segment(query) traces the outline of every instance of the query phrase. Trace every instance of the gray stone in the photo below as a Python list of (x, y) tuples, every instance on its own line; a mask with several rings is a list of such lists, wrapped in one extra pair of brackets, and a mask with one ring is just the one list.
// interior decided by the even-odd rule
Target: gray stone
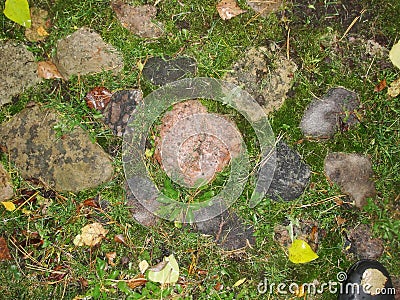
[(82, 27), (70, 35), (62, 39), (57, 42), (57, 51), (53, 61), (62, 75), (66, 78), (68, 78), (72, 75), (83, 75), (111, 70), (115, 75), (123, 69), (123, 57), (114, 47), (104, 42), (99, 34), (88, 28)]
[(350, 126), (356, 124), (358, 120), (354, 113), (360, 104), (358, 95), (356, 93), (341, 87), (337, 87), (329, 90), (323, 99), (314, 99), (307, 108), (300, 123), (300, 127), (303, 133), (307, 136), (328, 138), (333, 136), (339, 128), (342, 129), (346, 129)]
[[(295, 199), (302, 195), (309, 183), (311, 174), (310, 167), (302, 161), (300, 155), (295, 151), (288, 147), (284, 142), (281, 141), (276, 144), (276, 167), (273, 179), (267, 192), (267, 195), (274, 200), (281, 200), (290, 201)], [(264, 167), (269, 167), (267, 163)]]
[(120, 136), (124, 134), (126, 126), (130, 117), (134, 112), (138, 103), (143, 101), (143, 96), (141, 90), (122, 90), (114, 93), (111, 98), (109, 103), (105, 109), (103, 113), (104, 117), (104, 121), (112, 130), (115, 135)]
[(346, 153), (329, 153), (325, 159), (324, 164), (324, 169), (326, 174), (330, 180), (339, 185), (343, 193), (348, 194), (354, 201), (357, 207), (362, 208), (366, 203), (366, 198), (375, 196), (376, 191), (374, 183), (371, 179), (374, 174), (372, 169), (372, 165), (370, 159), (364, 155), (353, 153), (348, 154)]
[(236, 213), (229, 209), (218, 216), (206, 221), (197, 223), (195, 225), (197, 230), (201, 233), (214, 236), (217, 244), (226, 250), (234, 250), (246, 247), (248, 244), (253, 245), (255, 242), (254, 234), (254, 230), (252, 226), (247, 226), (244, 222)]
[(0, 107), (7, 103), (11, 102), (13, 96), (23, 92), (27, 88), (32, 86), (41, 81), (37, 74), (37, 64), (33, 55), (30, 51), (28, 51), (24, 45), (18, 45), (12, 42), (0, 42), (0, 51), (1, 55), (0, 64)]
[(253, 96), (256, 101), (261, 105), (267, 114), (280, 108), (283, 104), (287, 93), (292, 85), (294, 73), (297, 69), (296, 65), (292, 60), (288, 60), (284, 55), (279, 53), (276, 49), (270, 50), (264, 47), (252, 48), (248, 50), (240, 60), (233, 65), (233, 70), (225, 75), (223, 79), (227, 81), (243, 87), (243, 89)]
[(87, 133), (82, 128), (77, 127), (72, 131), (59, 137), (54, 127), (61, 122), (56, 111), (49, 109), (45, 109), (36, 106), (22, 110), (8, 122), (0, 127), (0, 144), (7, 149), (11, 159), (24, 179), (33, 178), (40, 179), (59, 191), (69, 191), (76, 192), (94, 187), (111, 179), (113, 172), (112, 161), (99, 145), (91, 141)]
[(2, 164), (0, 162), (0, 201), (3, 201), (12, 198), (14, 195), (13, 187), (9, 173), (5, 170)]
[(375, 260), (379, 258), (382, 254), (384, 250), (383, 243), (381, 239), (377, 238), (373, 238), (372, 235), (371, 228), (365, 224), (361, 224), (361, 225), (348, 231), (348, 238), (350, 243), (350, 247), (349, 251), (355, 254), (358, 258), (363, 259), (370, 259)]
[(187, 57), (180, 57), (173, 59), (169, 57), (159, 58), (161, 57), (153, 57), (148, 59), (144, 67), (143, 72), (143, 77), (151, 82), (152, 84), (161, 86), (178, 80), (187, 77), (192, 77), (195, 75), (197, 68), (196, 62), (193, 58)]

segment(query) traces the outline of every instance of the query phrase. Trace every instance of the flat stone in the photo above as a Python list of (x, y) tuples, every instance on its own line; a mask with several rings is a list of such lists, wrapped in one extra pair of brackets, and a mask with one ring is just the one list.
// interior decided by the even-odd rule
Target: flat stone
[(342, 87), (337, 87), (329, 90), (322, 99), (314, 99), (307, 108), (301, 120), (300, 127), (304, 135), (308, 136), (328, 138), (333, 136), (337, 131), (339, 129), (346, 129), (350, 126), (359, 123), (354, 111), (359, 108), (360, 102), (357, 94)]
[(122, 90), (114, 93), (111, 98), (109, 103), (105, 109), (103, 113), (104, 117), (104, 121), (112, 130), (114, 134), (121, 137), (124, 134), (126, 126), (131, 115), (135, 112), (137, 104), (143, 100), (143, 96), (141, 90)]
[(2, 164), (0, 162), (0, 201), (8, 200), (14, 196), (14, 192), (12, 184), (10, 175), (9, 174), (4, 168)]
[(86, 132), (79, 127), (59, 137), (54, 127), (61, 122), (56, 111), (49, 109), (45, 109), (36, 106), (22, 110), (7, 123), (3, 124), (0, 128), (0, 144), (7, 149), (11, 160), (19, 170), (21, 176), (26, 179), (33, 178), (40, 179), (58, 191), (69, 191), (76, 192), (95, 187), (102, 183), (110, 180), (113, 174), (113, 167), (111, 159), (98, 144), (92, 142)]
[(350, 242), (350, 247), (349, 251), (355, 254), (358, 258), (363, 259), (371, 259), (375, 260), (379, 258), (382, 254), (384, 250), (383, 241), (379, 238), (373, 238), (372, 235), (371, 229), (367, 224), (363, 224), (353, 229), (349, 230), (348, 235), (347, 235)]
[(186, 77), (193, 77), (196, 73), (197, 69), (197, 65), (195, 59), (188, 57), (180, 57), (173, 59), (169, 57), (153, 57), (148, 59), (145, 65), (142, 73), (144, 78), (150, 81), (152, 84), (160, 86), (182, 79)]
[(24, 45), (19, 45), (13, 42), (7, 41), (9, 42), (0, 42), (0, 51), (1, 55), (0, 64), (0, 107), (7, 103), (11, 102), (13, 96), (23, 92), (26, 89), (41, 81), (37, 74), (37, 64), (34, 55), (29, 51), (28, 51)]
[(149, 5), (133, 6), (125, 3), (122, 1), (118, 0), (111, 2), (111, 6), (120, 22), (123, 27), (127, 29), (132, 33), (137, 35), (143, 38), (156, 38), (161, 37), (164, 33), (163, 26), (161, 23), (154, 20), (157, 14), (157, 9), (154, 5)]
[[(302, 195), (309, 183), (311, 174), (310, 167), (303, 162), (299, 154), (281, 141), (276, 144), (276, 166), (274, 176), (267, 193), (270, 198), (274, 200), (281, 200), (290, 201), (295, 199)], [(264, 167), (269, 167), (267, 163)]]
[(218, 216), (211, 219), (203, 222), (199, 222), (195, 224), (197, 231), (203, 234), (215, 236), (215, 242), (224, 249), (229, 251), (234, 250), (240, 249), (245, 247), (249, 245), (254, 245), (255, 241), (254, 234), (254, 230), (252, 226), (247, 226), (241, 218), (232, 210), (228, 209)]
[(86, 27), (82, 27), (70, 35), (58, 41), (56, 54), (53, 60), (61, 74), (66, 78), (68, 78), (72, 75), (83, 75), (102, 72), (103, 71), (112, 71), (115, 75), (123, 69), (123, 57), (113, 46), (106, 44), (98, 33)]
[(254, 97), (254, 98), (263, 108), (267, 114), (280, 108), (283, 104), (287, 93), (292, 85), (294, 74), (297, 69), (296, 65), (292, 60), (288, 60), (285, 56), (274, 49), (274, 51), (270, 50), (264, 47), (258, 48), (251, 48), (246, 52), (242, 58), (233, 65), (232, 71), (226, 74), (223, 79), (233, 83), (241, 87)]
[(376, 192), (374, 183), (371, 179), (374, 174), (372, 169), (372, 165), (370, 159), (364, 155), (353, 153), (329, 153), (325, 159), (324, 164), (325, 175), (332, 181), (340, 186), (342, 192), (350, 196), (357, 207), (362, 208), (366, 203), (366, 198), (370, 197), (374, 197)]

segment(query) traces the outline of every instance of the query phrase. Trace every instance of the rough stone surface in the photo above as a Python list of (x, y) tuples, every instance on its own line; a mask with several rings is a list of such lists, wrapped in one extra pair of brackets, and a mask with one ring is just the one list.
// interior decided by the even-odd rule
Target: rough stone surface
[(243, 89), (250, 93), (254, 98), (264, 109), (267, 114), (281, 107), (292, 84), (294, 73), (297, 69), (296, 65), (292, 60), (288, 60), (283, 54), (278, 53), (277, 49), (270, 50), (264, 47), (252, 48), (248, 50), (240, 60), (233, 65), (233, 71), (225, 75), (224, 80), (231, 82), (239, 86), (243, 86)]
[(311, 172), (309, 166), (302, 161), (300, 155), (295, 151), (288, 147), (284, 142), (281, 141), (276, 144), (276, 167), (273, 179), (266, 194), (274, 200), (283, 200), (288, 201), (293, 200), (301, 196), (309, 183)]
[(113, 166), (110, 158), (99, 145), (92, 142), (86, 132), (78, 126), (71, 132), (58, 137), (54, 126), (61, 122), (55, 111), (34, 106), (23, 110), (12, 118), (9, 122), (0, 126), (0, 144), (7, 149), (11, 159), (15, 164), (23, 178), (27, 179), (32, 178), (40, 179), (59, 191), (69, 191), (76, 192), (96, 186), (111, 179), (113, 172)]
[(116, 74), (123, 69), (123, 57), (114, 47), (104, 42), (99, 34), (86, 27), (82, 27), (70, 35), (62, 39), (57, 42), (57, 51), (53, 61), (62, 75), (66, 78), (68, 78), (72, 75), (83, 75), (112, 70), (114, 74)]
[(350, 246), (350, 251), (356, 255), (361, 259), (371, 259), (375, 260), (379, 258), (382, 254), (384, 250), (383, 243), (381, 239), (372, 237), (372, 233), (370, 227), (367, 225), (363, 224), (351, 230), (348, 233), (348, 238), (350, 242), (351, 248)]
[(109, 103), (105, 109), (103, 113), (104, 117), (104, 121), (112, 130), (114, 134), (118, 136), (122, 136), (125, 131), (126, 126), (130, 117), (134, 112), (136, 108), (137, 104), (143, 100), (143, 96), (141, 90), (122, 90), (114, 93), (111, 98)]
[(254, 232), (252, 226), (246, 226), (241, 218), (235, 213), (229, 209), (220, 215), (209, 220), (204, 222), (196, 223), (196, 229), (201, 233), (214, 236), (216, 243), (226, 250), (234, 250), (246, 247), (249, 243), (251, 245), (255, 243)]
[(282, 6), (283, 2), (282, 0), (268, 1), (270, 0), (246, 0), (247, 3), (251, 8), (262, 16), (266, 16), (271, 13), (276, 11)]
[[(160, 219), (145, 208), (135, 197), (129, 187), (127, 183), (125, 183), (126, 199), (126, 204), (131, 213), (133, 218), (140, 224), (146, 227), (152, 227), (156, 225)], [(150, 200), (153, 207), (159, 203), (156, 201), (152, 201)]]
[(169, 57), (162, 58), (160, 57), (153, 57), (148, 59), (144, 67), (142, 75), (153, 84), (161, 86), (171, 82), (173, 82), (186, 77), (192, 77), (195, 75), (197, 68), (196, 62), (193, 58), (187, 57), (180, 57), (173, 59)]
[(354, 113), (360, 104), (358, 95), (356, 93), (340, 87), (330, 89), (322, 99), (314, 99), (307, 108), (300, 123), (300, 127), (303, 133), (307, 136), (328, 138), (334, 135), (338, 129), (345, 129), (358, 122), (358, 120)]
[[(232, 121), (225, 119), (231, 127), (222, 127), (218, 128), (219, 136), (202, 133), (190, 136), (187, 140), (182, 140), (181, 135), (189, 131), (196, 132), (199, 124), (191, 123), (184, 126), (179, 122), (192, 115), (207, 113), (207, 109), (197, 100), (190, 100), (183, 102), (177, 103), (171, 111), (166, 112), (161, 121), (160, 135), (156, 140), (155, 158), (166, 171), (170, 175), (165, 163), (171, 161), (170, 155), (178, 155), (179, 166), (176, 166), (184, 177), (184, 182), (187, 186), (192, 187), (199, 182), (204, 181), (208, 182), (214, 178), (215, 174), (223, 170), (223, 168), (229, 164), (231, 158), (237, 157), (241, 150), (241, 141), (233, 137), (228, 140), (234, 145), (230, 150), (227, 147), (227, 143), (223, 143), (219, 138), (224, 137), (234, 136), (230, 131), (236, 129), (236, 125)], [(163, 147), (171, 147), (166, 141), (182, 143), (178, 147), (178, 151), (170, 153), (165, 150), (163, 155)], [(206, 125), (202, 124), (200, 129), (204, 129)], [(173, 135), (166, 139), (170, 132)], [(209, 127), (213, 124), (207, 124)]]
[(11, 181), (10, 175), (8, 173), (4, 168), (2, 164), (0, 162), (0, 201), (3, 201), (12, 198), (14, 194), (13, 187)]
[(12, 42), (0, 42), (0, 51), (1, 55), (0, 64), (0, 107), (7, 103), (11, 102), (12, 97), (22, 92), (27, 88), (36, 84), (41, 80), (37, 75), (37, 64), (33, 55), (30, 51), (28, 51), (24, 45), (18, 45)]
[(150, 5), (132, 6), (121, 1), (112, 1), (111, 6), (123, 26), (131, 32), (143, 38), (157, 38), (163, 35), (164, 32), (162, 23), (153, 20), (157, 14), (157, 9), (154, 5)]
[(340, 186), (342, 192), (349, 195), (355, 203), (357, 207), (362, 208), (366, 203), (366, 198), (374, 196), (376, 192), (374, 182), (370, 179), (373, 175), (372, 165), (370, 159), (367, 157), (359, 154), (351, 153), (350, 154), (344, 153), (329, 153), (325, 159), (324, 164), (324, 170), (329, 179)]

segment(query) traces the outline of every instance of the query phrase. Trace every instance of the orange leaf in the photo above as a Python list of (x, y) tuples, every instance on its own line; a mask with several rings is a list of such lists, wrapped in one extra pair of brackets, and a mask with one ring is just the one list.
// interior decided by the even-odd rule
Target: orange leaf
[(126, 281), (127, 285), (132, 289), (136, 289), (135, 288), (146, 284), (147, 281), (143, 274), (139, 274), (134, 278)]
[(242, 9), (241, 9), (236, 2), (236, 0), (223, 0), (218, 3), (216, 7), (218, 12), (220, 16), (223, 20), (227, 20), (232, 18), (245, 12), (247, 11)]
[(380, 92), (387, 87), (387, 84), (386, 79), (381, 80), (375, 87), (374, 90), (376, 92)]
[(87, 93), (87, 94), (85, 98), (87, 106), (92, 109), (97, 109), (95, 110), (103, 111), (110, 101), (112, 94), (109, 90), (104, 87), (96, 87)]
[(55, 65), (50, 61), (42, 61), (38, 63), (38, 73), (39, 77), (46, 79), (50, 79), (59, 78), (63, 79), (63, 77), (60, 73)]
[(12, 258), (9, 252), (9, 250), (6, 241), (3, 237), (0, 237), (0, 261), (9, 260), (13, 259)]

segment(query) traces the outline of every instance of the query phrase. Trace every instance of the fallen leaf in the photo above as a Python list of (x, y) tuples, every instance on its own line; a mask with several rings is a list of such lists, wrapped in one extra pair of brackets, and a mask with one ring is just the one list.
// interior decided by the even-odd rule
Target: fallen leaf
[(217, 282), (214, 287), (215, 290), (218, 291), (219, 291), (223, 290), (223, 284), (219, 282)]
[(85, 200), (84, 199), (83, 205), (89, 207), (100, 208), (100, 206), (98, 202), (95, 198), (89, 198)]
[(164, 256), (163, 262), (160, 263), (153, 267), (149, 269), (148, 278), (152, 281), (161, 283), (162, 285), (167, 284), (173, 284), (177, 282), (179, 278), (179, 267), (177, 262), (173, 254), (169, 255), (171, 256), (165, 257)]
[(237, 287), (244, 283), (246, 280), (246, 278), (243, 278), (241, 279), (236, 282), (235, 283), (233, 286), (233, 287)]
[(338, 226), (342, 226), (347, 220), (348, 219), (343, 218), (340, 216), (336, 216), (335, 219)]
[(1, 202), (4, 206), (7, 211), (14, 211), (16, 208), (14, 203), (9, 201), (3, 201), (5, 202)]
[(389, 53), (389, 57), (391, 61), (396, 67), (400, 68), (400, 40), (397, 44), (393, 45), (393, 46)]
[(125, 244), (126, 244), (125, 238), (124, 235), (120, 234), (114, 236), (114, 240), (116, 243)]
[(380, 92), (386, 88), (387, 86), (387, 84), (386, 79), (381, 80), (376, 86), (375, 85), (374, 92)]
[(45, 79), (50, 79), (59, 78), (63, 79), (63, 77), (60, 73), (55, 65), (50, 61), (41, 61), (39, 62), (38, 63), (38, 76)]
[(126, 281), (127, 285), (132, 289), (136, 289), (135, 288), (146, 284), (147, 281), (143, 274), (139, 274), (134, 278)]
[(289, 260), (294, 263), (298, 264), (299, 263), (306, 263), (314, 260), (318, 258), (318, 256), (311, 248), (308, 243), (302, 240), (298, 239), (295, 239), (289, 248)]
[(96, 87), (87, 93), (87, 94), (85, 98), (87, 106), (92, 109), (97, 109), (95, 110), (103, 111), (106, 107), (110, 101), (112, 94), (109, 90), (104, 87)]
[(5, 239), (3, 238), (5, 237), (0, 237), (0, 261), (9, 260), (13, 259), (12, 258), (9, 252), (9, 250)]
[(144, 273), (149, 267), (149, 265), (147, 261), (146, 260), (142, 260), (139, 264), (139, 269), (142, 274), (144, 274)]
[(4, 11), (3, 11), (6, 17), (15, 22), (27, 28), (31, 28), (31, 19), (28, 1), (26, 0), (6, 0), (5, 3), (5, 7)]
[(242, 9), (238, 6), (236, 0), (222, 0), (216, 6), (218, 13), (223, 20), (227, 20), (232, 18), (245, 12), (247, 11)]
[(85, 245), (90, 246), (94, 246), (98, 244), (105, 236), (107, 234), (108, 230), (104, 229), (102, 225), (96, 222), (91, 224), (87, 225), (82, 228), (82, 233), (76, 236), (73, 242), (76, 246), (81, 246)]
[(391, 83), (388, 89), (388, 95), (393, 98), (398, 96), (400, 93), (400, 78), (397, 79)]
[(111, 266), (115, 266), (116, 264), (115, 265), (114, 260), (116, 257), (116, 252), (108, 252), (110, 253), (106, 253), (106, 257), (108, 261), (108, 262)]
[(61, 265), (57, 265), (52, 271), (48, 278), (49, 281), (53, 281), (58, 282), (62, 280), (67, 274), (67, 271), (61, 271), (65, 268)]
[(48, 12), (42, 9), (34, 7), (32, 7), (30, 12), (32, 25), (31, 27), (26, 29), (25, 32), (25, 36), (28, 40), (32, 42), (43, 41), (49, 34), (46, 29), (50, 28), (50, 23), (48, 17)]

